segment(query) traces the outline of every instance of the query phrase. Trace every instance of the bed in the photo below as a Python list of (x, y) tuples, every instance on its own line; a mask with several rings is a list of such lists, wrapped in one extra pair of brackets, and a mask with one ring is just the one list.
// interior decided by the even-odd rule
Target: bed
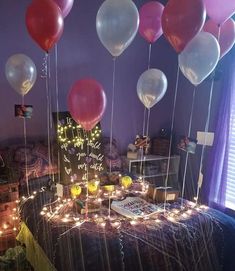
[[(66, 224), (52, 223), (39, 214), (43, 205), (53, 200), (55, 194), (49, 190), (37, 194), (34, 199), (25, 202), (21, 210), (22, 224), (17, 239), (26, 246), (27, 258), (36, 271), (66, 270), (97, 271), (167, 271), (215, 271), (219, 270), (230, 271), (235, 271), (235, 219), (213, 209), (193, 209), (190, 214), (183, 216), (176, 221), (171, 221), (161, 214), (158, 221), (146, 221), (132, 226), (128, 221), (122, 223), (121, 227), (115, 228), (107, 224), (105, 228), (92, 223), (85, 223), (78, 227), (72, 228)], [(169, 210), (174, 210), (179, 207), (177, 202), (168, 206)]]

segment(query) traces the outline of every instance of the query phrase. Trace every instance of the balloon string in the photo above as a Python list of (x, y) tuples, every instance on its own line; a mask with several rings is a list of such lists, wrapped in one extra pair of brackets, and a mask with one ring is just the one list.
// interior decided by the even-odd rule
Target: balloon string
[[(145, 131), (146, 133), (145, 129), (146, 127), (145, 128), (146, 124), (146, 112), (147, 108), (145, 107), (144, 107), (143, 122), (143, 124), (142, 135), (145, 136)], [(151, 54), (151, 43), (149, 44), (149, 48), (148, 63), (148, 69), (150, 68)]]
[(220, 24), (219, 26), (218, 31), (218, 42), (220, 42), (221, 28)]
[(87, 158), (86, 173), (86, 197), (85, 212), (86, 213), (85, 218), (87, 221), (88, 217), (88, 208), (89, 192), (88, 188), (89, 178), (89, 132), (86, 132), (87, 142)]
[(46, 53), (43, 59), (42, 67), (41, 72), (41, 78), (45, 78), (46, 80), (47, 74), (47, 55)]
[(143, 121), (143, 127), (142, 134), (144, 137), (145, 133), (146, 119), (146, 107), (144, 107)]
[[(143, 137), (146, 136), (146, 140), (147, 140), (149, 125), (150, 109), (148, 112), (148, 119), (146, 124), (146, 114), (147, 108), (145, 107), (144, 106), (143, 123), (143, 128), (142, 133)], [(141, 148), (141, 152), (140, 165), (140, 174), (142, 174), (143, 164), (144, 152), (143, 148)], [(151, 50), (152, 46), (150, 42), (149, 46), (148, 59), (148, 70), (150, 69), (151, 57)], [(146, 132), (145, 130), (146, 127)]]
[(149, 129), (150, 115), (150, 107), (148, 110), (147, 122), (146, 126), (147, 124), (146, 129), (146, 139), (149, 135)]
[[(25, 176), (27, 191), (28, 197), (30, 194), (29, 190), (28, 173), (28, 164), (27, 149), (26, 151), (27, 147), (27, 135), (26, 120), (24, 116), (23, 118), (23, 125), (24, 141), (24, 147), (25, 163)], [(24, 106), (24, 96), (22, 96), (22, 106)]]
[[(114, 56), (113, 61), (113, 76), (112, 89), (112, 93), (111, 110), (111, 116), (110, 131), (111, 129), (110, 136), (110, 150), (109, 167), (109, 171), (111, 174), (112, 169), (112, 165), (111, 156), (112, 149), (113, 133), (113, 127), (114, 113), (114, 109), (115, 91), (115, 84), (116, 66), (116, 59)], [(110, 218), (111, 212), (111, 203), (110, 192), (109, 194), (109, 201), (108, 214), (108, 218)]]
[[(144, 146), (140, 147), (141, 152), (140, 163), (140, 173), (142, 176), (144, 182), (145, 177), (145, 173), (144, 162), (146, 158), (144, 151)], [(147, 121), (146, 126), (146, 133), (145, 137), (146, 143), (146, 149), (147, 147), (148, 140), (149, 130), (150, 114), (150, 109), (148, 109)], [(144, 141), (144, 136), (143, 139)]]
[[(55, 183), (55, 178), (54, 169), (53, 171), (52, 167), (55, 163), (54, 162), (54, 154), (53, 156), (54, 150), (53, 145), (53, 141), (51, 137), (51, 133), (50, 136), (50, 148), (51, 160), (51, 164), (50, 166), (51, 170), (52, 182)], [(53, 92), (49, 91), (50, 105), (50, 111), (49, 115), (50, 119), (50, 128), (52, 131), (53, 127), (52, 110), (52, 93)], [(48, 66), (49, 80), (51, 77), (51, 55), (48, 55)]]
[[(109, 152), (110, 156), (111, 159), (111, 157), (112, 148), (113, 134), (113, 128), (114, 112), (114, 108), (115, 92), (115, 83), (116, 67), (116, 59), (114, 56), (113, 61), (113, 75), (112, 90), (111, 107), (111, 114), (110, 131), (110, 151), (109, 149), (110, 153)], [(109, 170), (110, 174), (112, 170), (112, 166), (111, 162), (112, 162), (110, 158), (110, 160), (109, 163)]]
[[(58, 77), (58, 47), (56, 43), (55, 45), (55, 79), (56, 97), (56, 122), (57, 126), (56, 129), (58, 129), (59, 121), (59, 94)], [(57, 160), (58, 158), (57, 164), (58, 170), (57, 168), (58, 176), (58, 183), (62, 182), (61, 181), (60, 168), (60, 154), (59, 149), (58, 147), (57, 154)]]
[(209, 128), (210, 119), (211, 109), (212, 99), (213, 95), (214, 83), (214, 75), (211, 84), (209, 100), (208, 110), (206, 122), (205, 127), (205, 133), (204, 142), (202, 148), (201, 156), (200, 159), (199, 174), (197, 188), (196, 200), (196, 204), (198, 204), (199, 195), (201, 187), (203, 182), (202, 167), (203, 162), (205, 153), (205, 148), (207, 143), (207, 139)]
[[(183, 181), (181, 197), (181, 209), (183, 206), (183, 201), (185, 189), (185, 185), (187, 169), (189, 154), (189, 152), (187, 152), (186, 157), (184, 171), (183, 177)], [(194, 88), (192, 101), (190, 117), (188, 130), (188, 134), (187, 136), (189, 139), (191, 132), (192, 124), (193, 114), (195, 101), (196, 85)]]
[[(149, 107), (148, 111), (146, 129), (146, 144), (145, 142), (146, 146), (146, 150), (147, 148), (149, 134), (149, 130), (150, 116), (150, 112), (151, 112)], [(143, 165), (143, 171), (144, 179), (142, 180), (145, 180), (145, 168)], [(144, 153), (144, 149), (143, 152), (141, 153)]]
[(179, 66), (178, 64), (177, 70), (176, 81), (174, 95), (173, 107), (172, 111), (171, 124), (170, 136), (169, 147), (168, 153), (167, 168), (165, 182), (165, 188), (164, 205), (164, 211), (166, 210), (167, 196), (167, 191), (166, 191), (168, 183), (169, 174), (170, 164), (171, 154), (171, 150), (173, 138), (173, 132), (174, 128), (175, 116), (176, 104), (178, 91), (179, 79), (179, 73), (180, 71)]
[(47, 135), (48, 153), (48, 157), (49, 173), (50, 179), (51, 177), (51, 154), (50, 137), (50, 101), (49, 84), (49, 74), (48, 70), (49, 64), (48, 54), (47, 53), (45, 54), (46, 64), (45, 68), (46, 74), (46, 89), (47, 107)]
[(149, 47), (148, 60), (148, 71), (150, 69), (151, 61), (151, 51), (152, 45), (150, 42)]

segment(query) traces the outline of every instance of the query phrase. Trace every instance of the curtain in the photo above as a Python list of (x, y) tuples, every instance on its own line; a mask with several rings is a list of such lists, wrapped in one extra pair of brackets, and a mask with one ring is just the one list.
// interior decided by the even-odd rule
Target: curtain
[(231, 138), (230, 123), (230, 119), (232, 111), (232, 107), (235, 107), (235, 51), (233, 50), (227, 57), (226, 62), (224, 62), (225, 68), (223, 76), (224, 78), (223, 83), (221, 89), (221, 96), (218, 114), (216, 127), (214, 144), (210, 152), (207, 160), (208, 160), (206, 167), (206, 177), (204, 183), (203, 196), (206, 201), (211, 207), (216, 205), (223, 208), (225, 204), (227, 181), (228, 158), (229, 152), (229, 147)]

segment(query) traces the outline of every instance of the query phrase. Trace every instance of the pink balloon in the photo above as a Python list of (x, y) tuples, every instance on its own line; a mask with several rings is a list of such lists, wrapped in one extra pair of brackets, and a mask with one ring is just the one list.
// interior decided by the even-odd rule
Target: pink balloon
[(222, 24), (223, 23), (235, 13), (235, 0), (204, 0), (204, 1), (206, 8), (207, 14), (212, 20), (218, 24)]
[(72, 8), (74, 1), (75, 0), (54, 0), (54, 2), (58, 5), (62, 12), (63, 18), (64, 18), (68, 15)]
[(69, 111), (73, 119), (79, 124), (87, 131), (89, 131), (101, 120), (105, 110), (106, 106), (106, 96), (104, 91), (102, 85), (93, 79), (83, 79), (76, 82), (72, 87), (68, 95), (68, 99), (67, 99)]
[(142, 6), (139, 11), (140, 21), (139, 28), (139, 32), (142, 37), (150, 43), (153, 43), (162, 35), (163, 31), (162, 32), (161, 17), (163, 12), (164, 6), (160, 3), (156, 1), (150, 1)]
[(227, 20), (220, 28), (220, 35), (218, 38), (219, 32), (219, 26), (213, 21), (209, 19), (205, 24), (203, 30), (212, 34), (218, 39), (220, 46), (220, 58), (221, 58), (231, 50), (235, 42), (235, 24), (234, 20), (230, 19)]

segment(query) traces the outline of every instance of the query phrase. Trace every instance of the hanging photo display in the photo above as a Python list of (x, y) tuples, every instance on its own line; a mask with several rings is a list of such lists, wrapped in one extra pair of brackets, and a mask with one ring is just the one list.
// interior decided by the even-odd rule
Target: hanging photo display
[(178, 149), (182, 150), (186, 152), (194, 154), (196, 150), (197, 142), (197, 140), (196, 139), (185, 136), (181, 136), (178, 145), (177, 144)]
[[(93, 179), (97, 175), (104, 171), (104, 167), (103, 163), (104, 157), (102, 149), (101, 136), (101, 129), (100, 124), (97, 124), (91, 131), (87, 132), (83, 130), (81, 126), (74, 121), (69, 113), (70, 112), (59, 112), (59, 114), (53, 113), (54, 122), (56, 123), (57, 130), (57, 138), (59, 151), (60, 161), (61, 183), (66, 184), (70, 184), (74, 182), (79, 183), (85, 183), (85, 181)], [(58, 118), (58, 125), (57, 123)]]
[(15, 117), (24, 118), (31, 118), (32, 116), (33, 110), (33, 106), (31, 105), (15, 105)]

